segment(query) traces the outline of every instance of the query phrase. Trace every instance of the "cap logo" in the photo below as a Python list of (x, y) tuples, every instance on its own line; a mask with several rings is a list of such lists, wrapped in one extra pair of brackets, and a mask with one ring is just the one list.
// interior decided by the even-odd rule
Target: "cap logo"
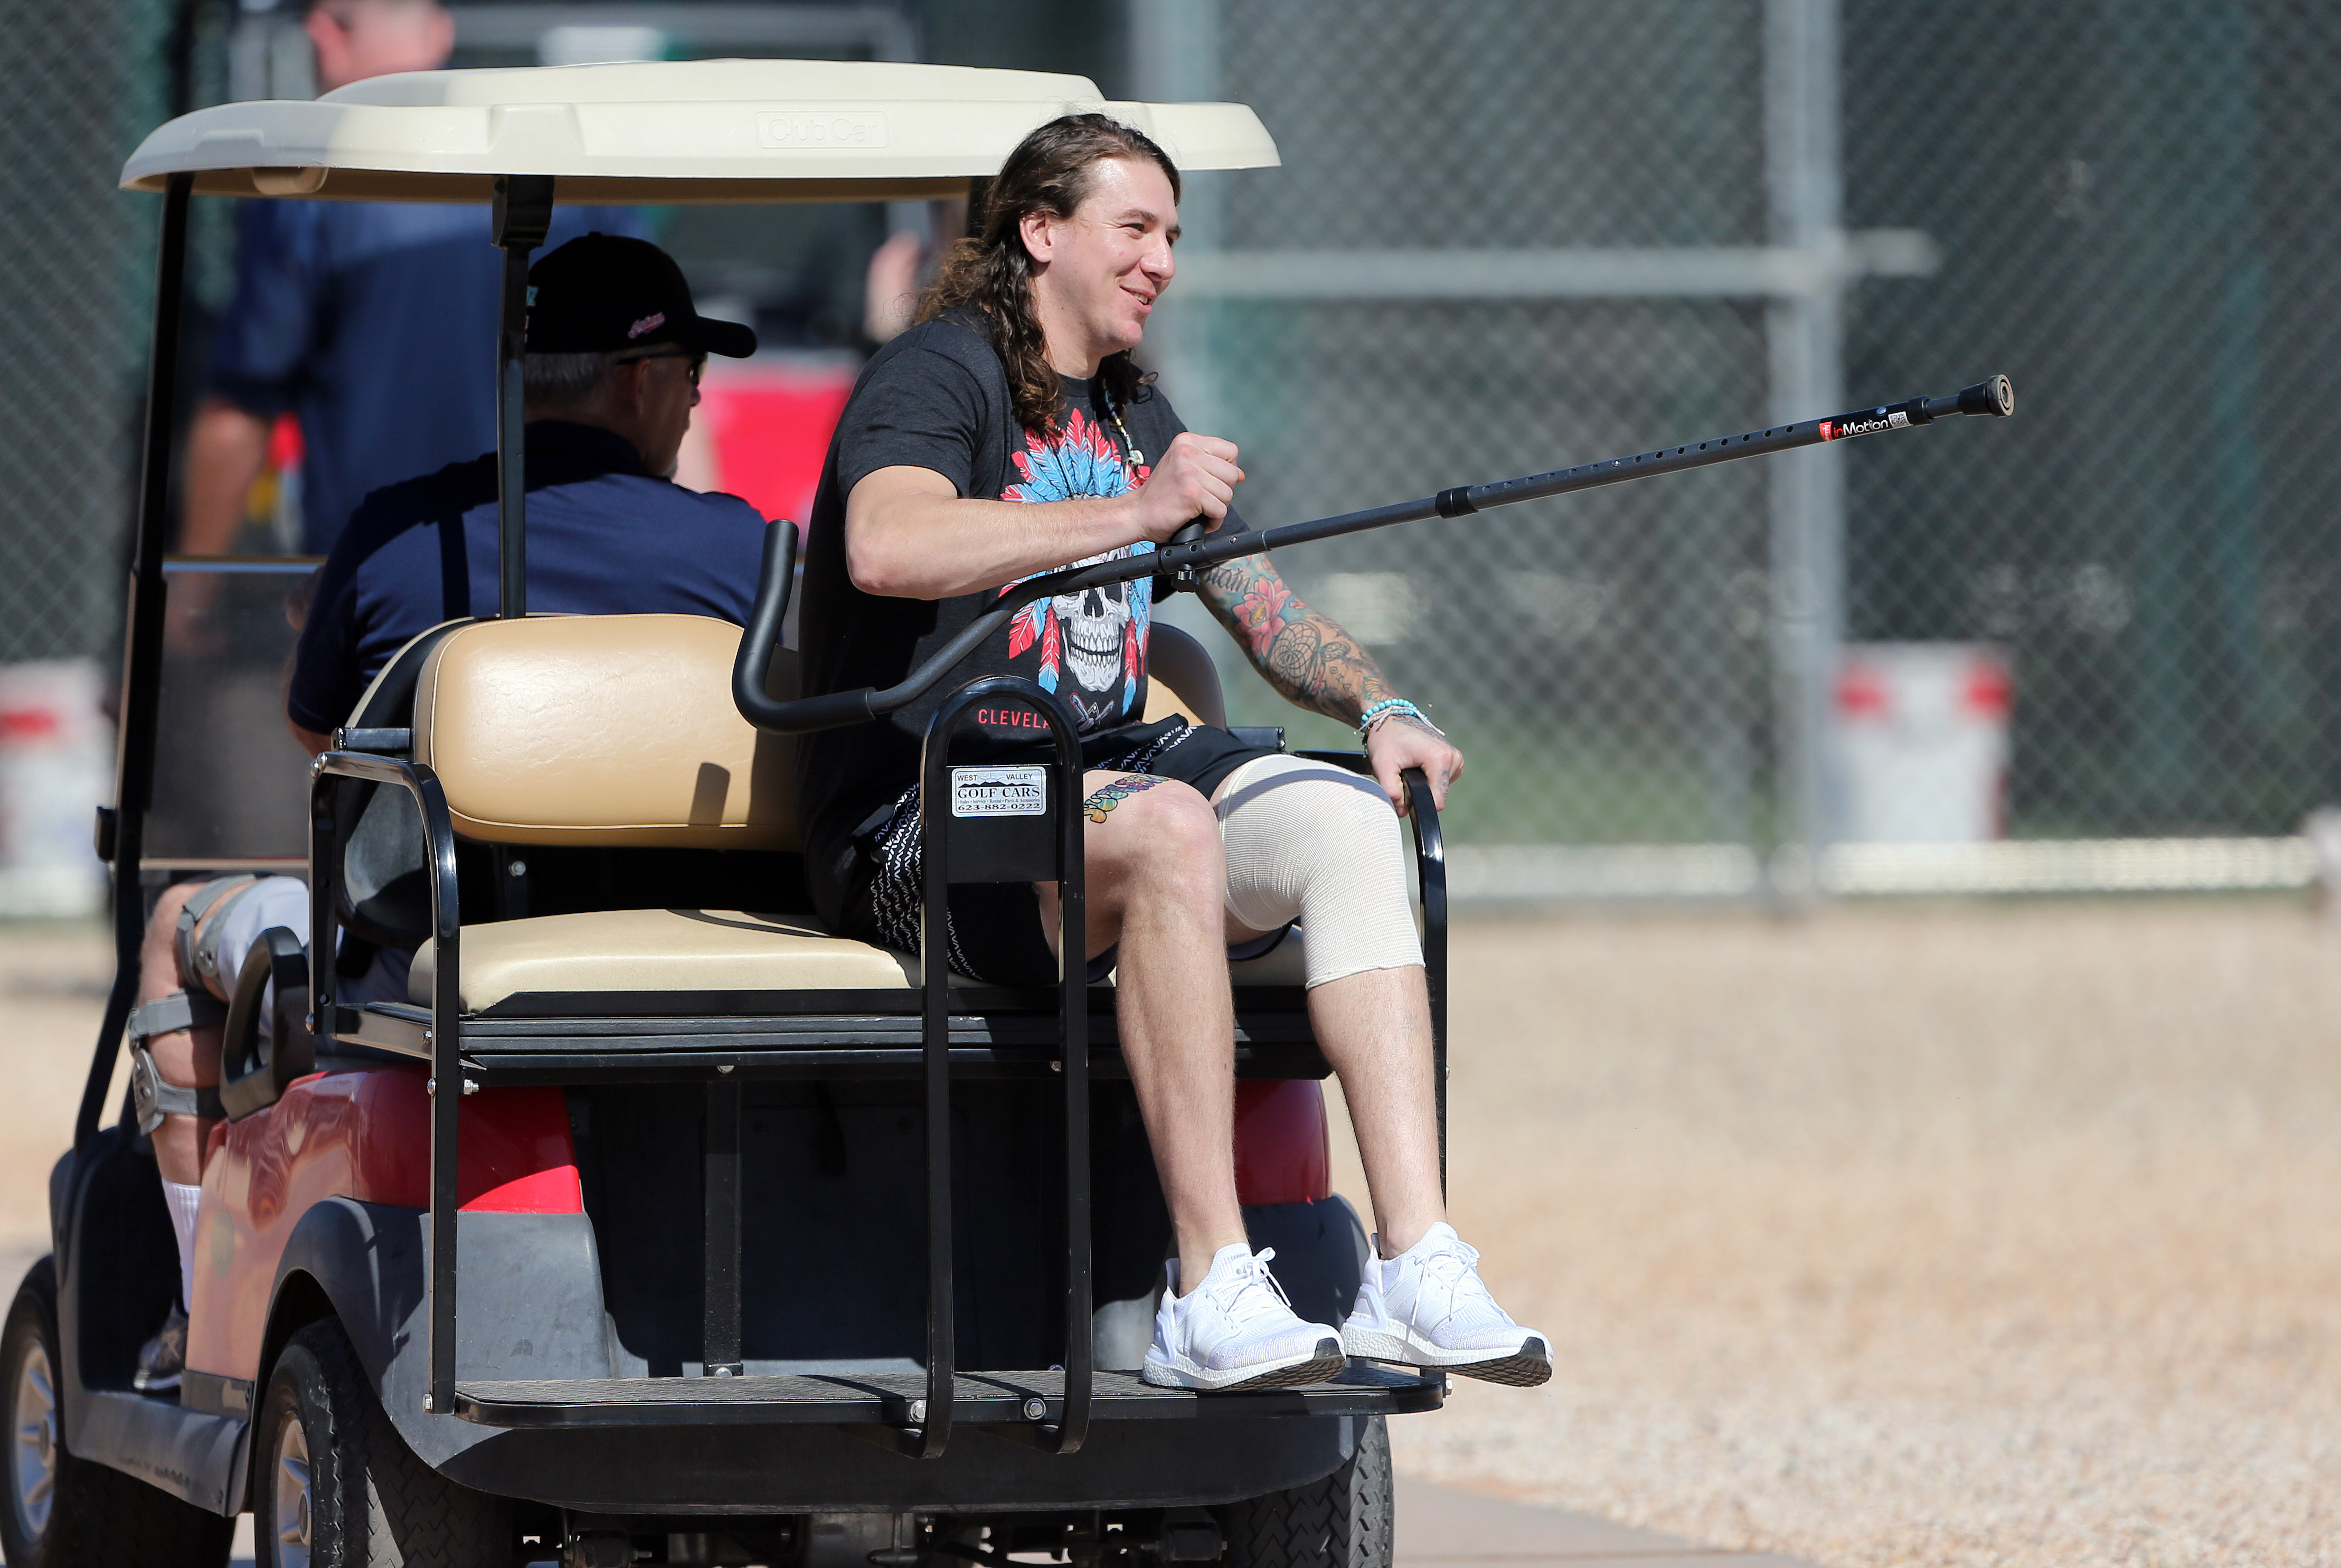
[(666, 318), (664, 312), (658, 312), (639, 320), (633, 324), (627, 335), (630, 340), (637, 338), (648, 332), (664, 325)]

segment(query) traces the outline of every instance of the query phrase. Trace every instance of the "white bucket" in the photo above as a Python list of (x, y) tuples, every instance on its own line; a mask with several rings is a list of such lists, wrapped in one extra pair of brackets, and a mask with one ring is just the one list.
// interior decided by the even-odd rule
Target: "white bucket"
[(1837, 690), (1837, 727), (1845, 791), (1841, 839), (1859, 843), (1975, 843), (2004, 837), (2013, 683), (2005, 653), (1989, 645), (1960, 644), (1872, 644), (1846, 645), (1841, 652)]
[(62, 660), (0, 665), (0, 916), (80, 916), (104, 908), (106, 875), (92, 843), (95, 808), (113, 794), (114, 728), (103, 711), (104, 679), (95, 660)]

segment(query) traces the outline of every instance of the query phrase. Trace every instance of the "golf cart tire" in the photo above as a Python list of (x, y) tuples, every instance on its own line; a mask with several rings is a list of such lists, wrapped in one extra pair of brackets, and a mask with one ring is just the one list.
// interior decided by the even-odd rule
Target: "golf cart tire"
[(294, 1333), (277, 1359), (262, 1404), (254, 1434), (252, 1498), (258, 1568), (279, 1568), (277, 1513), (283, 1433), (288, 1419), (300, 1419), (308, 1456), (311, 1568), (509, 1568), (514, 1552), (508, 1503), (449, 1481), (423, 1462), (398, 1433), (385, 1413), (340, 1322), (325, 1317)]
[[(231, 1550), (235, 1521), (189, 1503), (125, 1473), (70, 1454), (61, 1438), (60, 1355), (54, 1261), (45, 1257), (33, 1266), (16, 1293), (0, 1336), (0, 1383), (7, 1401), (8, 1502), (0, 1512), (0, 1548), (11, 1568), (98, 1568), (134, 1563), (144, 1568), (225, 1568)], [(28, 1463), (38, 1465), (37, 1454), (25, 1452), (27, 1429), (44, 1421), (47, 1424), (48, 1510), (44, 1519), (28, 1503)], [(45, 1376), (29, 1381), (26, 1367), (36, 1354)], [(46, 1404), (45, 1410), (28, 1407), (28, 1400)]]
[(1226, 1549), (1220, 1568), (1391, 1568), (1394, 1512), (1390, 1456), (1384, 1416), (1364, 1418), (1355, 1451), (1337, 1470), (1320, 1480), (1216, 1509)]

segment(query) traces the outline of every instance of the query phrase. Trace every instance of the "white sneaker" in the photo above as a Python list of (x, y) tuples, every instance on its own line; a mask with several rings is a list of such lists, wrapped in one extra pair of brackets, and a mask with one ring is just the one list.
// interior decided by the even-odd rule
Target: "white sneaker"
[(1353, 1357), (1444, 1370), (1512, 1386), (1533, 1387), (1544, 1383), (1552, 1373), (1549, 1343), (1542, 1334), (1517, 1324), (1494, 1300), (1477, 1273), (1478, 1251), (1462, 1243), (1450, 1224), (1441, 1222), (1408, 1252), (1384, 1262), (1377, 1252), (1367, 1262), (1353, 1309), (1341, 1332), (1343, 1349)]
[(1144, 1382), (1158, 1386), (1213, 1390), (1283, 1388), (1327, 1381), (1346, 1368), (1340, 1333), (1331, 1326), (1300, 1321), (1267, 1267), (1274, 1249), (1253, 1254), (1246, 1244), (1234, 1243), (1218, 1252), (1205, 1278), (1186, 1297), (1178, 1296), (1179, 1262), (1169, 1263), (1169, 1283), (1157, 1314), (1154, 1339), (1141, 1371)]

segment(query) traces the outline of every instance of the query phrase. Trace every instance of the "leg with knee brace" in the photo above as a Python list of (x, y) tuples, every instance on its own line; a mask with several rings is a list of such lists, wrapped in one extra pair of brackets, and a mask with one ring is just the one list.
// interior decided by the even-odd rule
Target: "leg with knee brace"
[(131, 1086), (134, 1107), (142, 1132), (154, 1133), (167, 1114), (217, 1117), (221, 1113), (216, 1088), (174, 1084), (162, 1077), (146, 1043), (158, 1035), (217, 1025), (227, 1013), (223, 993), (206, 972), (206, 962), (215, 974), (216, 944), (209, 944), (202, 962), (197, 957), (197, 931), (205, 915), (224, 898), (232, 902), (258, 880), (247, 874), (215, 878), (199, 886), (184, 903), (177, 916), (174, 943), (179, 989), (134, 1006), (126, 1023), (132, 1058)]
[[(308, 892), (299, 879), (240, 876), (217, 878), (193, 890), (181, 905), (170, 941), (146, 947), (145, 1000), (132, 1011), (129, 1021), (133, 1104), (142, 1131), (158, 1134), (169, 1116), (215, 1118), (223, 1112), (217, 1087), (165, 1079), (150, 1043), (174, 1034), (214, 1027), (223, 1021), (242, 960), (257, 934), (270, 924), (291, 924), (299, 931), (307, 929)], [(160, 1137), (156, 1148), (161, 1183), (174, 1233), (180, 1270), (179, 1299), (156, 1333), (142, 1345), (133, 1376), (133, 1387), (150, 1393), (170, 1393), (181, 1383), (185, 1345), (186, 1305), (192, 1293), (194, 1235), (203, 1197), (199, 1182), (173, 1178), (197, 1174), (196, 1164), (177, 1168)], [(183, 1052), (166, 1053), (184, 1069), (197, 1051), (192, 1039)], [(175, 981), (180, 990), (153, 995), (155, 985)], [(199, 1058), (190, 1077), (207, 1075)]]
[(185, 902), (178, 916), (174, 943), (181, 989), (133, 1008), (127, 1027), (132, 1051), (132, 1092), (142, 1131), (152, 1133), (165, 1114), (220, 1115), (217, 1088), (174, 1084), (162, 1078), (146, 1044), (151, 1038), (175, 1031), (208, 1027), (222, 1022), (244, 958), (259, 934), (273, 926), (286, 926), (306, 940), (310, 895), (305, 883), (292, 877), (256, 878), (248, 874), (218, 878), (201, 885)]
[(1235, 918), (1256, 930), (1271, 931), (1297, 920), (1305, 931), (1308, 987), (1364, 971), (1422, 964), (1421, 943), (1408, 897), (1408, 874), (1399, 821), (1388, 799), (1374, 782), (1330, 764), (1280, 754), (1246, 764), (1229, 777), (1215, 799), (1228, 864), (1227, 909)]

